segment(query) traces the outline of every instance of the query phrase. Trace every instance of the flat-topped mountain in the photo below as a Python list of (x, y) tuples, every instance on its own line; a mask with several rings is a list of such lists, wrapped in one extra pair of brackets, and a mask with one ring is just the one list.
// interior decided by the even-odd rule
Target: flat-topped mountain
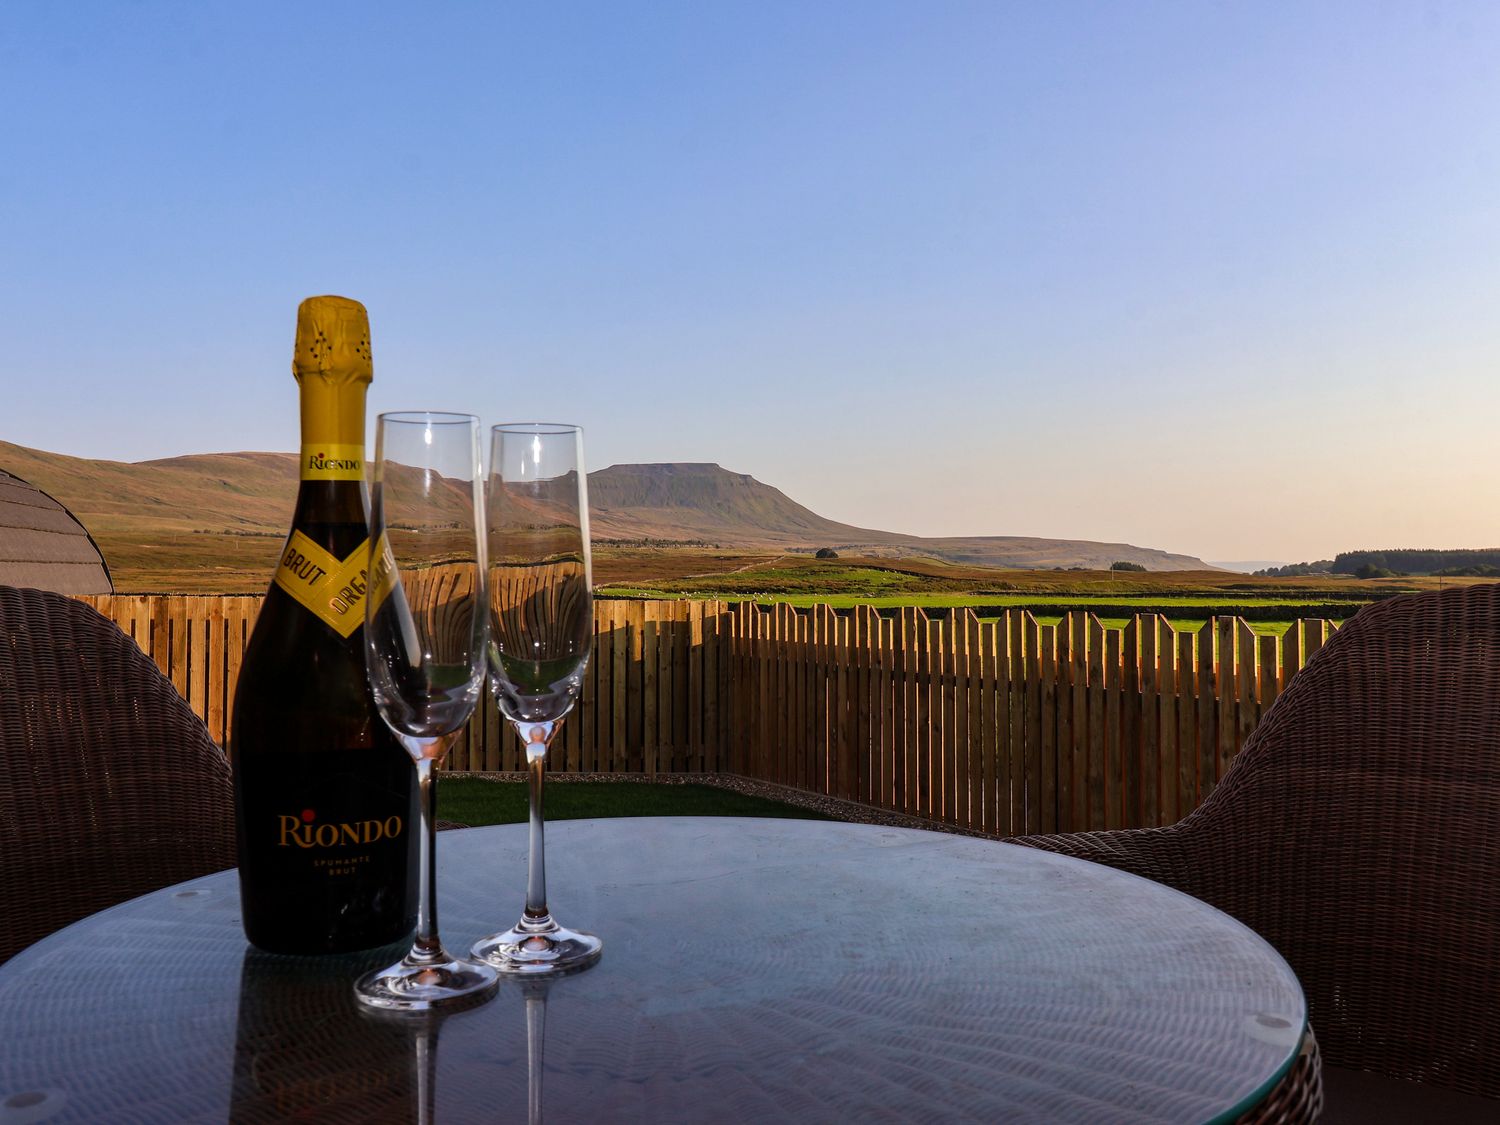
[(1117, 561), (1137, 562), (1151, 570), (1214, 570), (1196, 557), (1125, 544), (1010, 536), (924, 537), (858, 527), (826, 519), (752, 476), (730, 472), (713, 463), (618, 465), (590, 474), (589, 483), (594, 535), (601, 537), (649, 536), (660, 539), (705, 540), (727, 546), (804, 550), (828, 547), (843, 553), (880, 557), (922, 556), (975, 565), (1032, 569), (1079, 566), (1104, 570)]
[(726, 545), (825, 546), (818, 538), (859, 530), (825, 519), (749, 475), (730, 472), (715, 464), (699, 463), (614, 465), (589, 475), (590, 506), (596, 534), (615, 535), (600, 528), (657, 529), (649, 533), (662, 538), (707, 538)]
[[(770, 485), (713, 464), (615, 465), (589, 474), (592, 529), (596, 541), (698, 543), (727, 548), (811, 552), (826, 546), (842, 553), (881, 557), (926, 557), (973, 565), (1018, 568), (1084, 567), (1103, 570), (1116, 561), (1134, 562), (1153, 570), (1212, 570), (1195, 557), (1126, 544), (1004, 536), (930, 538), (856, 527), (823, 518)], [(0, 468), (39, 486), (65, 504), (99, 540), (110, 558), (110, 539), (127, 538), (140, 552), (190, 534), (201, 547), (203, 533), (277, 537), (288, 527), (297, 486), (297, 462), (294, 454), (250, 452), (193, 455), (136, 463), (79, 459), (0, 442)]]

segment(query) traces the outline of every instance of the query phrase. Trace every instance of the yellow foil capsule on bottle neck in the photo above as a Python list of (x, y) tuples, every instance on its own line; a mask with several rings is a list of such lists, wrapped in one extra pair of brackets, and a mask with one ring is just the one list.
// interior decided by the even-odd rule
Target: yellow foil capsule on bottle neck
[(373, 377), (368, 316), (365, 308), (359, 301), (337, 296), (310, 297), (299, 304), (292, 370), (300, 386), (302, 436), (301, 475), (302, 480), (363, 480), (366, 390)]
[(360, 302), (337, 296), (317, 296), (305, 299), (299, 306), (292, 370), (299, 383), (307, 376), (316, 376), (336, 384), (354, 381), (369, 383), (373, 378), (368, 313)]

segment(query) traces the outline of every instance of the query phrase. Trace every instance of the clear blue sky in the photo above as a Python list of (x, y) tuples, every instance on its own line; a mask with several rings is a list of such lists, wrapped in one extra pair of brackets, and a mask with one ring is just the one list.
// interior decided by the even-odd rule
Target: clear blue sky
[(188, 452), (295, 447), (295, 389), (288, 371), (296, 301), (315, 292), (347, 293), (371, 309), (377, 372), (371, 407), (468, 409), (491, 421), (547, 416), (588, 426), (590, 462), (711, 460), (774, 484), (826, 516), (899, 531), (1120, 539), (1217, 558), (1305, 559), (1360, 546), (1479, 546), (1500, 541), (1500, 5), (1477, 3), (828, 2), (512, 4), (12, 2), (0, 21), (0, 439), (78, 455), (136, 460)]

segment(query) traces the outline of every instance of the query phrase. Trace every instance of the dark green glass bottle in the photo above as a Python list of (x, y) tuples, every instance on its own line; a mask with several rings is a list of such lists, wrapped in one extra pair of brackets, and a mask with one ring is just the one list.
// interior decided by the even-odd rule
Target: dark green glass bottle
[(317, 296), (300, 305), (293, 370), (301, 389), (301, 482), (292, 527), (245, 654), (237, 683), (229, 748), (234, 772), (242, 911), (246, 936), (259, 949), (279, 953), (331, 953), (382, 946), (406, 936), (415, 926), (417, 821), (413, 763), (379, 716), (367, 684), (363, 650), (369, 504), (363, 472), (365, 392), (372, 377), (367, 316), (362, 305), (346, 298)]

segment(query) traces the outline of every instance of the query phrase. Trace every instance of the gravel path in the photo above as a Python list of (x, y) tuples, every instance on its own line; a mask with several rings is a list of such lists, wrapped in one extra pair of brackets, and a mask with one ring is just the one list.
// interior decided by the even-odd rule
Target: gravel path
[[(711, 786), (813, 810), (837, 820), (944, 832), (999, 840), (1004, 837), (837, 798), (811, 793), (798, 789), (730, 774), (708, 773), (677, 773), (656, 775), (591, 773), (587, 774), (548, 773), (547, 784), (694, 784)], [(455, 772), (444, 775), (523, 783), (528, 777), (524, 772)]]

